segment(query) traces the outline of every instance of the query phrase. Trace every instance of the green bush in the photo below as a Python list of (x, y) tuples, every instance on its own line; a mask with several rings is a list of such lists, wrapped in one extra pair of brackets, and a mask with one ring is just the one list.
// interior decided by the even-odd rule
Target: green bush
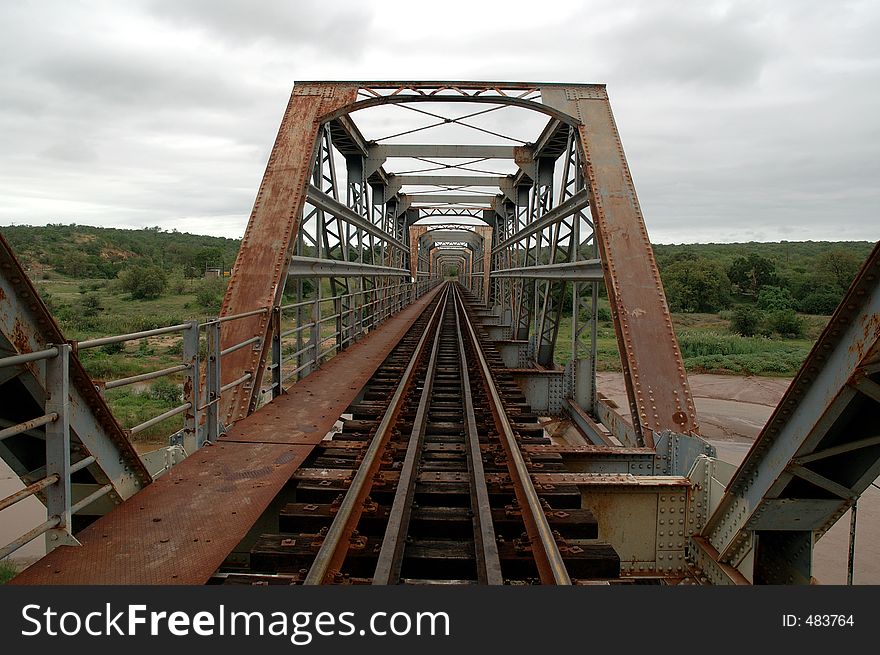
[(138, 356), (144, 357), (151, 356), (155, 354), (155, 350), (150, 346), (147, 338), (143, 338), (139, 341), (138, 352)]
[(0, 584), (4, 584), (17, 575), (18, 571), (16, 565), (7, 560), (0, 560)]
[(762, 313), (758, 310), (750, 306), (742, 305), (733, 310), (730, 318), (732, 331), (744, 337), (753, 337), (758, 333), (764, 318)]
[(715, 312), (729, 305), (731, 284), (722, 267), (714, 261), (700, 257), (682, 258), (668, 265), (662, 275), (668, 301), (672, 311), (693, 312)]
[(92, 318), (97, 316), (104, 310), (100, 296), (96, 293), (90, 292), (85, 294), (79, 299), (78, 308), (81, 316), (87, 318)]
[(227, 279), (221, 278), (208, 278), (200, 281), (196, 291), (196, 300), (200, 308), (204, 311), (213, 314), (219, 312), (227, 286)]
[(161, 378), (151, 385), (150, 392), (151, 397), (167, 405), (172, 408), (182, 403), (182, 391), (180, 386), (167, 379)]
[(835, 311), (842, 297), (840, 293), (829, 290), (813, 291), (806, 295), (801, 301), (798, 308), (801, 312), (809, 314), (830, 315)]
[(136, 264), (128, 267), (119, 274), (122, 289), (131, 294), (132, 299), (152, 299), (160, 297), (165, 289), (167, 282), (167, 277), (163, 269), (157, 266)]
[(804, 321), (797, 315), (792, 308), (787, 310), (780, 310), (772, 312), (768, 315), (767, 324), (770, 329), (781, 336), (789, 338), (801, 338), (804, 333)]
[(680, 330), (677, 335), (682, 356), (685, 358), (722, 355), (758, 354), (775, 348), (775, 342), (763, 337), (747, 337), (731, 334), (726, 334), (702, 330)]
[(762, 287), (758, 295), (757, 302), (758, 308), (768, 311), (793, 310), (795, 307), (795, 301), (789, 289), (776, 286), (769, 285)]
[(101, 347), (101, 351), (109, 355), (117, 354), (123, 352), (125, 349), (125, 342), (117, 342), (115, 343), (111, 343)]

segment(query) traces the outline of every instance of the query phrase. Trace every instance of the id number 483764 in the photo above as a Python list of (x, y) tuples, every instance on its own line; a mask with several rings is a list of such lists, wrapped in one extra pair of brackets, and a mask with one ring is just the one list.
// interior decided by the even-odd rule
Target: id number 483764
[(793, 614), (782, 614), (782, 623), (783, 627), (850, 627), (854, 626), (854, 615), (838, 614), (810, 614), (805, 616), (801, 616)]

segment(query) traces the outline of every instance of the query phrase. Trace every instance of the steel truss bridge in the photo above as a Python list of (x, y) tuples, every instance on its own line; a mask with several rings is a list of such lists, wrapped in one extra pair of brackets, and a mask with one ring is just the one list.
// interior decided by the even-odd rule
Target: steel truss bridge
[[(77, 342), (67, 340), (4, 240), (0, 249), (0, 456), (22, 479), (23, 489), (0, 501), (0, 511), (34, 495), (46, 506), (46, 521), (0, 549), (3, 558), (34, 539), (45, 537), (48, 554), (17, 577), (13, 583), (239, 584), (632, 582), (723, 584), (811, 583), (813, 545), (880, 474), (880, 249), (875, 249), (741, 466), (730, 466), (704, 441), (649, 239), (604, 85), (454, 82), (305, 82), (294, 85), (217, 319)], [(79, 351), (169, 334), (183, 341), (179, 365), (119, 380), (92, 380), (79, 361)], [(139, 425), (120, 426), (103, 397), (108, 390), (165, 376), (182, 384), (181, 406)], [(607, 293), (630, 405), (621, 413), (595, 389), (599, 287)], [(139, 456), (130, 437), (173, 417), (180, 425), (164, 448)], [(550, 440), (540, 418), (567, 418), (577, 439)]]

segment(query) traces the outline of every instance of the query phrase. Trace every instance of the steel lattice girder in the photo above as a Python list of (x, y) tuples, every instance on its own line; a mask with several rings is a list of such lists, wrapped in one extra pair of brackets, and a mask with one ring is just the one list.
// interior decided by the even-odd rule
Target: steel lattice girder
[(809, 532), (821, 535), (850, 508), (855, 499), (880, 475), (880, 383), (880, 243), (868, 259), (731, 482), (702, 533), (718, 552), (720, 561), (738, 566), (752, 546), (752, 534), (763, 531)]
[[(125, 432), (120, 426), (74, 352), (69, 358), (70, 384), (68, 390), (69, 398), (50, 400), (69, 403), (69, 425), (75, 439), (84, 447), (81, 458), (91, 455), (96, 459), (87, 469), (98, 484), (112, 484), (114, 502), (126, 499), (151, 482), (151, 478)], [(53, 345), (66, 343), (65, 337), (5, 239), (0, 234), (0, 357), (42, 351)], [(11, 425), (33, 418), (27, 415), (30, 406), (43, 407), (51, 395), (47, 381), (47, 366), (45, 361), (34, 361), (22, 365), (0, 369), (0, 396), (4, 401), (0, 411), (0, 418)], [(0, 441), (0, 454), (23, 479), (40, 467), (33, 464), (45, 459), (44, 429), (33, 431), (37, 437), (36, 452), (28, 445), (23, 445), (20, 454), (10, 441)], [(21, 463), (17, 455), (30, 462), (27, 466)], [(83, 450), (76, 444), (74, 449)]]
[[(224, 317), (277, 304), (305, 197), (311, 163), (320, 126), (352, 131), (349, 115), (358, 110), (390, 104), (433, 102), (505, 105), (539, 111), (551, 119), (540, 139), (540, 154), (552, 157), (564, 145), (562, 135), (573, 127), (577, 131), (586, 188), (617, 335), (634, 424), (645, 443), (651, 445), (653, 432), (668, 429), (686, 433), (697, 431), (695, 411), (661, 283), (611, 111), (604, 85), (480, 82), (308, 82), (295, 85), (247, 230), (222, 309)], [(381, 162), (390, 157), (512, 158), (522, 169), (512, 182), (544, 175), (534, 146), (430, 145), (379, 145), (355, 138), (352, 147), (371, 164), (367, 168), (387, 183), (388, 175), (380, 171)], [(222, 403), (230, 421), (244, 416), (255, 408), (266, 352), (241, 349), (224, 362), (224, 381), (236, 380), (246, 371), (253, 372), (252, 385), (237, 387)], [(270, 343), (271, 322), (267, 313), (227, 323), (222, 336), (224, 346), (260, 335), (263, 343)], [(517, 229), (538, 229), (528, 225), (553, 211), (548, 186), (540, 201), (542, 209), (518, 224)], [(428, 209), (424, 214), (474, 215), (472, 208), (447, 205)], [(469, 196), (466, 203), (481, 202), (498, 209), (504, 196)], [(410, 272), (419, 276), (417, 239), (410, 242)], [(397, 212), (407, 211), (411, 203), (398, 196)], [(539, 265), (533, 254), (523, 265)], [(510, 195), (506, 180), (500, 190)], [(520, 300), (522, 309), (531, 312), (531, 307)], [(509, 231), (507, 237), (516, 239), (515, 229)], [(438, 202), (460, 202), (447, 197)], [(534, 239), (536, 254), (540, 239)]]

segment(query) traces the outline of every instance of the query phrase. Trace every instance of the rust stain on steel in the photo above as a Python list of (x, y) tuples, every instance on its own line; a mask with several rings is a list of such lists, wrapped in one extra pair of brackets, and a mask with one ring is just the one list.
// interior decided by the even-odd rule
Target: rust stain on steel
[[(160, 478), (76, 535), (83, 546), (57, 548), (13, 579), (12, 584), (204, 584), (244, 536), (359, 392), (352, 380), (368, 380), (439, 289), (429, 293), (386, 322), (356, 346), (331, 359), (322, 369), (327, 375), (312, 374), (293, 386), (290, 393), (279, 397), (239, 423), (214, 446), (202, 448)], [(313, 396), (326, 399), (320, 410), (308, 402)], [(288, 442), (288, 435), (308, 434), (305, 440), (298, 436)]]
[(22, 323), (20, 317), (16, 317), (14, 323), (10, 337), (10, 341), (11, 343), (19, 354), (23, 354), (33, 352), (31, 345), (29, 336)]
[[(201, 450), (188, 458), (136, 495), (76, 535), (82, 546), (58, 548), (14, 578), (11, 584), (200, 584), (205, 582), (243, 537), (296, 467), (308, 454), (310, 448), (305, 446), (223, 443)], [(286, 454), (295, 456), (284, 464), (275, 463)]]
[(671, 430), (684, 433), (698, 432), (696, 412), (661, 281), (633, 183), (607, 97), (602, 94), (585, 94), (573, 103), (581, 124), (578, 129), (584, 158), (585, 178), (590, 190), (590, 204), (621, 356), (625, 380), (634, 423), (648, 446), (653, 446), (652, 431)]
[[(305, 199), (321, 117), (325, 114), (355, 102), (358, 85), (332, 84), (309, 84), (295, 86), (286, 110), (262, 180), (220, 312), (223, 317), (263, 308), (272, 309), (283, 290), (291, 244), (295, 241)], [(228, 424), (243, 418), (254, 409), (269, 347), (257, 348), (241, 348), (223, 358), (222, 383), (227, 384), (250, 372), (253, 376), (251, 380), (228, 391), (222, 398), (221, 411)], [(262, 314), (224, 323), (221, 328), (221, 348), (226, 348), (256, 336), (262, 337), (262, 344), (270, 344), (272, 327), (269, 311)]]

